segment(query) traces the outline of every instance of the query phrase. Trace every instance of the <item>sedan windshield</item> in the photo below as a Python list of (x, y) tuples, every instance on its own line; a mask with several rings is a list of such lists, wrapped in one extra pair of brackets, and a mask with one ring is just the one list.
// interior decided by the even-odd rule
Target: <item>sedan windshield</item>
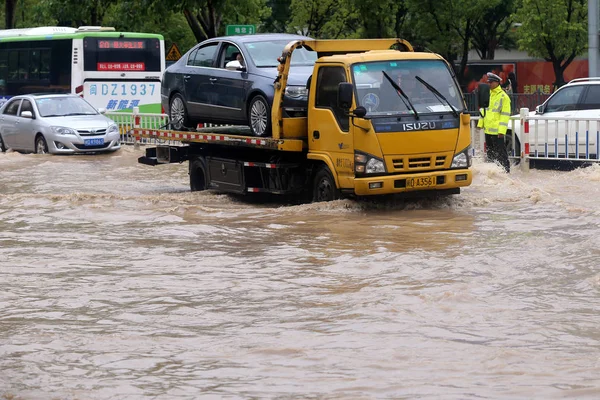
[(44, 117), (66, 116), (75, 115), (94, 115), (98, 114), (97, 110), (84, 100), (81, 97), (48, 97), (36, 99), (37, 107), (41, 116)]
[[(266, 41), (245, 43), (245, 45), (254, 63), (258, 67), (278, 67), (277, 57), (281, 57), (284, 47), (292, 40), (279, 40), (277, 41)], [(303, 48), (298, 48), (292, 53), (291, 66), (298, 65), (313, 66), (317, 58), (317, 53)]]
[[(451, 112), (459, 111), (465, 109), (460, 90), (446, 65), (442, 60), (401, 60), (396, 61), (383, 61), (354, 64), (352, 68), (354, 81), (357, 92), (357, 104), (365, 107), (370, 116), (397, 114)], [(391, 81), (404, 92), (405, 97), (398, 92)]]

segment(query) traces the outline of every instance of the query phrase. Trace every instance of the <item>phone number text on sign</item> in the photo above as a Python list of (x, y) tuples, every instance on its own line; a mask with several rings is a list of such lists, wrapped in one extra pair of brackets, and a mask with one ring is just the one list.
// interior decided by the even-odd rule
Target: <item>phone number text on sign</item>
[(145, 95), (154, 96), (156, 89), (156, 84), (119, 84), (114, 83), (110, 84), (94, 84), (90, 85), (90, 90), (89, 92), (91, 96), (97, 95), (108, 96), (147, 96)]

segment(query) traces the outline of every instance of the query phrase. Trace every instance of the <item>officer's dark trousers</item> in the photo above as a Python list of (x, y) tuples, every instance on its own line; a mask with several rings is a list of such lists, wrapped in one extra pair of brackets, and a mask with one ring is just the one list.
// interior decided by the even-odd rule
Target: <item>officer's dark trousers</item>
[(507, 151), (503, 135), (501, 138), (497, 135), (492, 135), (486, 134), (485, 139), (487, 150), (487, 160), (490, 162), (498, 162), (502, 166), (503, 166), (507, 173), (510, 172), (510, 165)]

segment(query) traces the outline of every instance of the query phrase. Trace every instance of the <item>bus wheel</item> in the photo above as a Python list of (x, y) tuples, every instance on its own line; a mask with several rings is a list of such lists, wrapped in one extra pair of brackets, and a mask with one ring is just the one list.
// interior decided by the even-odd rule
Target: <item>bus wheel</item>
[(172, 98), (170, 103), (169, 112), (169, 120), (172, 128), (176, 130), (180, 130), (184, 128), (189, 125), (189, 119), (186, 106), (183, 97), (179, 94), (175, 94)]
[(265, 137), (271, 135), (271, 115), (269, 106), (266, 99), (262, 95), (253, 96), (248, 108), (249, 112), (248, 119), (249, 125), (254, 136)]
[(7, 149), (4, 142), (3, 141), (1, 134), (0, 135), (0, 151), (2, 152), (6, 152)]
[(44, 137), (41, 134), (36, 137), (35, 146), (35, 153), (40, 154), (47, 154), (48, 152), (48, 148), (47, 143)]
[(207, 184), (205, 164), (203, 159), (200, 156), (190, 160), (189, 170), (190, 178), (190, 185), (191, 191), (201, 191), (206, 190), (208, 186)]
[(334, 178), (329, 169), (325, 166), (318, 170), (315, 176), (313, 188), (313, 202), (317, 202), (330, 201), (335, 200), (340, 198), (340, 191), (337, 189)]

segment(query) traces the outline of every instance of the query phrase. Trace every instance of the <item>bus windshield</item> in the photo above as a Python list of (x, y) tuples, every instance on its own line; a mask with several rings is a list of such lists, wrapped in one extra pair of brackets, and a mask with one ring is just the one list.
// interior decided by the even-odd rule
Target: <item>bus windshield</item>
[[(362, 63), (352, 65), (353, 78), (357, 92), (357, 104), (366, 107), (368, 115), (374, 116), (381, 115), (421, 113), (454, 112), (465, 109), (460, 90), (447, 65), (441, 60), (394, 60)], [(407, 97), (408, 101), (396, 90), (390, 80), (394, 81)], [(421, 80), (427, 83), (435, 90), (430, 89)]]
[(130, 38), (100, 37), (88, 37), (83, 40), (84, 54), (84, 71), (136, 71), (161, 72), (161, 51), (159, 38)]

